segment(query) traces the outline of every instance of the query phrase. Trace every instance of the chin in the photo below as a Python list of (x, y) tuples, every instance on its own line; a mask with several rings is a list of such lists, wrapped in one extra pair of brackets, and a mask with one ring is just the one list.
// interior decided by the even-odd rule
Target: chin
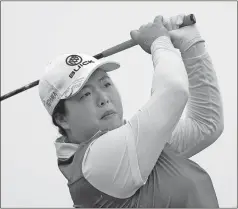
[(118, 128), (122, 126), (123, 124), (123, 120), (122, 120), (116, 119), (118, 120), (111, 121), (107, 121), (107, 123), (105, 124), (103, 124), (103, 130), (107, 130), (110, 131)]

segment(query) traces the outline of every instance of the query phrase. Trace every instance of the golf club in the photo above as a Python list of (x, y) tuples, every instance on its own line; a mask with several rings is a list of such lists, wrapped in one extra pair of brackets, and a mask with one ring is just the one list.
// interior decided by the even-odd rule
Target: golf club
[[(94, 58), (99, 59), (104, 58), (122, 51), (137, 45), (132, 39), (129, 40), (122, 43), (112, 47), (94, 56)], [(24, 86), (8, 93), (0, 97), (0, 101), (2, 101), (19, 93), (27, 90), (38, 85), (39, 84), (39, 80), (37, 80)], [(192, 14), (185, 16), (183, 22), (179, 27), (180, 28), (182, 27), (191, 25), (196, 23), (196, 20), (194, 15)]]

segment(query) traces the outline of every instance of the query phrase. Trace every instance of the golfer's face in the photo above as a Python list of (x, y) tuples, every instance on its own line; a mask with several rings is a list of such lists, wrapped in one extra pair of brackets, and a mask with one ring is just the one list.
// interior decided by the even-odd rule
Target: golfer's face
[(93, 73), (84, 87), (78, 94), (66, 101), (65, 105), (68, 113), (67, 116), (70, 129), (75, 140), (90, 139), (98, 130), (111, 130), (119, 127), (122, 125), (123, 117), (123, 113), (121, 99), (119, 94), (117, 90), (112, 81), (104, 71), (98, 69)]

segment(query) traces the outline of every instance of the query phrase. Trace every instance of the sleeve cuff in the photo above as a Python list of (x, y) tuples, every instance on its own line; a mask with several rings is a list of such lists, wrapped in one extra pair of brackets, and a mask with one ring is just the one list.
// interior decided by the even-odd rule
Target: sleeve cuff
[(170, 39), (170, 37), (166, 36), (160, 36), (152, 43), (151, 47), (151, 51), (153, 63), (154, 67), (158, 64), (161, 57), (161, 56), (165, 51), (175, 53), (180, 57), (181, 57), (179, 50), (175, 49)]
[(203, 42), (203, 43), (205, 42), (200, 36), (196, 36), (198, 37), (195, 37), (192, 39), (188, 41), (187, 41), (184, 43), (183, 44), (180, 48), (180, 50), (182, 54), (187, 52), (191, 47), (198, 43)]
[(160, 49), (164, 49), (173, 50), (175, 49), (170, 39), (170, 37), (166, 36), (161, 36), (159, 37), (152, 43), (151, 48), (151, 53), (153, 54), (156, 50)]
[(190, 48), (183, 52), (181, 50), (181, 54), (183, 59), (184, 60), (190, 59), (198, 57), (202, 55), (206, 52), (205, 45), (203, 41), (198, 41), (200, 42), (197, 42), (190, 47)]

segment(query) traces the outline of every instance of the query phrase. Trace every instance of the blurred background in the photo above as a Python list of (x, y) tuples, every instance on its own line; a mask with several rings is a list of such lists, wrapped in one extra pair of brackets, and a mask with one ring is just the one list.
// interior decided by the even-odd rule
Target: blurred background
[[(130, 39), (130, 31), (153, 20), (156, 15), (163, 15), (168, 17), (183, 13), (196, 15), (198, 29), (205, 40), (207, 49), (212, 59), (217, 75), (222, 95), (224, 107), (225, 127), (223, 134), (213, 145), (191, 159), (200, 164), (211, 176), (218, 198), (220, 207), (237, 207), (237, 201), (237, 9), (236, 2), (142, 2), (74, 2), (16, 2), (1, 2), (1, 95), (20, 87), (40, 78), (43, 74), (46, 65), (57, 56), (64, 53), (75, 53), (79, 52), (94, 55), (108, 48)], [(57, 129), (53, 125), (38, 96), (38, 88), (36, 87), (1, 102), (1, 207), (73, 207), (65, 177), (58, 171), (54, 142), (58, 135)], [(110, 73), (121, 93), (124, 107), (125, 119), (130, 118), (149, 98), (153, 72), (153, 67), (150, 55), (146, 54), (138, 45), (132, 48), (105, 59), (121, 62), (121, 69)]]

